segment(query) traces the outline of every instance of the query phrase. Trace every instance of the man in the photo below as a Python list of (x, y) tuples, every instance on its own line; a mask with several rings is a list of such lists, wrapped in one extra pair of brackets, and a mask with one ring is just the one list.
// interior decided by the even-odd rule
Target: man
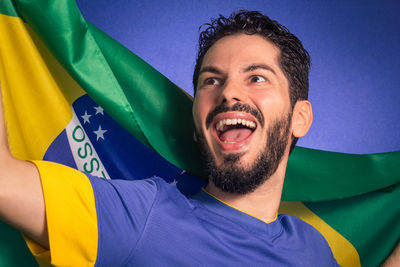
[(206, 172), (209, 183), (205, 190), (188, 199), (160, 179), (155, 178), (136, 182), (102, 180), (59, 165), (43, 162), (30, 163), (13, 158), (8, 150), (3, 116), (0, 112), (0, 217), (23, 232), (33, 253), (55, 265), (144, 266), (176, 265), (193, 266), (203, 265), (316, 266), (333, 266), (337, 265), (325, 240), (315, 229), (296, 218), (285, 215), (277, 216), (288, 156), (297, 139), (307, 133), (312, 121), (311, 103), (307, 102), (309, 57), (298, 39), (280, 25), (257, 12), (240, 12), (228, 18), (221, 17), (213, 21), (201, 35), (200, 48), (194, 75), (196, 93), (193, 110), (197, 138), (202, 148)]

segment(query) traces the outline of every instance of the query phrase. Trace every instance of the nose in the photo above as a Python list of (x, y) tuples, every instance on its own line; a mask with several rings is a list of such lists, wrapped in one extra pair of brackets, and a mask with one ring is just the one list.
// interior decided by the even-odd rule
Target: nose
[(245, 99), (245, 93), (243, 89), (241, 89), (239, 85), (231, 81), (227, 81), (222, 88), (221, 91), (219, 99), (219, 104), (225, 103), (229, 105), (234, 104), (237, 102), (243, 102)]

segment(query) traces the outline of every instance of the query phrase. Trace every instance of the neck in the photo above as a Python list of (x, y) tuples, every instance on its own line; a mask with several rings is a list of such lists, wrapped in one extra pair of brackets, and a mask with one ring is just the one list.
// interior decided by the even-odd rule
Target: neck
[(287, 160), (287, 158), (282, 160), (276, 172), (267, 180), (252, 192), (245, 194), (228, 193), (222, 191), (211, 182), (206, 186), (206, 191), (215, 197), (229, 205), (239, 210), (268, 223), (275, 220), (279, 207), (282, 192)]

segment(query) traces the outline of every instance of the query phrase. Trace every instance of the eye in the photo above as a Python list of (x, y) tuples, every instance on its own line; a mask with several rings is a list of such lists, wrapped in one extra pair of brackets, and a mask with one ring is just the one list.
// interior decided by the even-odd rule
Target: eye
[(220, 85), (221, 83), (220, 79), (216, 78), (208, 78), (204, 80), (204, 85)]
[(257, 75), (256, 76), (252, 76), (250, 79), (250, 82), (255, 83), (265, 82), (266, 80), (263, 76)]

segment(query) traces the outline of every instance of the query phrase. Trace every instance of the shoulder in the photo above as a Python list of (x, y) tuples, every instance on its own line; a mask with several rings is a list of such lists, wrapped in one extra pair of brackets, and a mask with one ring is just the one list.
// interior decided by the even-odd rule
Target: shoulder
[(159, 209), (160, 203), (162, 204), (162, 199), (171, 186), (162, 179), (157, 177), (147, 178), (149, 179), (131, 181), (123, 180), (106, 180), (88, 176), (92, 184), (96, 202), (97, 218), (99, 231), (98, 256), (96, 264), (100, 266), (113, 266), (122, 265), (130, 256), (137, 246), (143, 235), (146, 229), (151, 229), (153, 218)]
[(323, 238), (321, 234), (312, 226), (299, 218), (291, 215), (283, 214), (278, 215), (278, 219), (286, 230), (296, 230), (296, 232), (300, 234), (313, 235), (319, 236)]
[(331, 249), (329, 245), (321, 233), (317, 231), (314, 227), (295, 216), (287, 215), (279, 215), (278, 218), (282, 226), (282, 235), (285, 241), (292, 247), (297, 247), (303, 249), (305, 254), (309, 256), (309, 258), (318, 261), (316, 262), (326, 263), (330, 262), (333, 266), (337, 266), (336, 260), (334, 258)]
[(317, 243), (323, 247), (330, 249), (325, 239), (314, 227), (307, 223), (297, 217), (284, 214), (282, 214), (277, 217), (283, 227), (283, 231), (286, 233), (287, 237), (292, 239), (292, 241), (303, 242), (310, 243), (308, 242)]
[[(112, 180), (100, 179), (87, 174), (93, 189), (97, 205), (102, 205), (113, 206), (117, 203), (123, 203), (125, 207), (129, 210), (131, 207), (135, 209), (140, 205), (142, 209), (146, 210), (150, 207), (157, 197), (157, 196), (164, 186), (165, 186), (162, 178), (154, 177), (142, 180)], [(110, 209), (113, 207), (106, 207)]]
[(147, 217), (150, 211), (159, 206), (162, 206), (175, 200), (180, 203), (187, 200), (176, 187), (169, 184), (163, 179), (158, 177), (153, 177), (142, 180), (109, 180), (101, 179), (87, 175), (92, 185), (95, 197), (98, 212), (103, 212), (105, 209), (108, 212), (116, 213), (118, 209), (115, 207), (119, 207), (120, 212), (127, 213), (133, 213), (137, 216), (142, 217)]
[(119, 180), (117, 179), (109, 180), (92, 176), (93, 175), (86, 174), (95, 190), (103, 191), (114, 190), (119, 192), (123, 194), (138, 193), (143, 192), (149, 194), (155, 194), (158, 190), (158, 184), (157, 180), (162, 180), (162, 179), (154, 177), (146, 179), (140, 180)]

